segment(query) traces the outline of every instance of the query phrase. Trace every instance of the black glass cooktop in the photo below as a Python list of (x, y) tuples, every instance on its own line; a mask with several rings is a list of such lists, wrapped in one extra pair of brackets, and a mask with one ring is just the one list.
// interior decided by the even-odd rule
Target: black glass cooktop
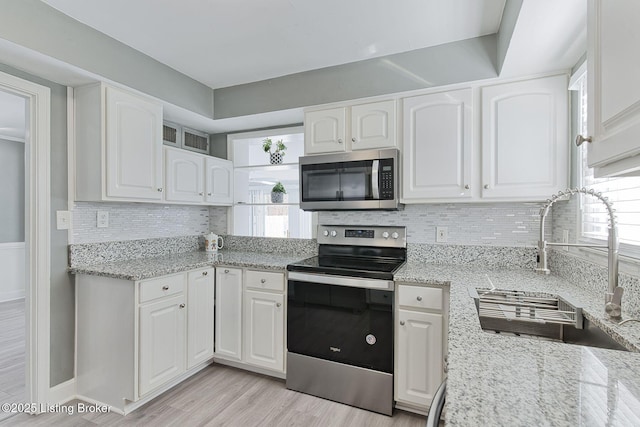
[(311, 273), (319, 273), (353, 277), (372, 278), (386, 280), (393, 280), (393, 275), (404, 263), (404, 259), (398, 258), (379, 256), (360, 256), (338, 255), (319, 255), (296, 262), (287, 266), (287, 271), (295, 271)]

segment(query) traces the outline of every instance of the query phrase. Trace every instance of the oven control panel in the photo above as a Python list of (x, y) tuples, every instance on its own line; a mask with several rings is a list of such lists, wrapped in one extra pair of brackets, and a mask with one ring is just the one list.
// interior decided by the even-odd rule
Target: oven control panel
[(319, 244), (346, 245), (374, 246), (397, 247), (406, 248), (406, 227), (380, 226), (356, 226), (334, 225), (318, 225), (317, 240)]

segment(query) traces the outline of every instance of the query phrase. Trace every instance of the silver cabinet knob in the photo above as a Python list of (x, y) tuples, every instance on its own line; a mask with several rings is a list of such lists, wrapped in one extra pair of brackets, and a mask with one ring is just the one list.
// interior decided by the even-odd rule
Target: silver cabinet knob
[(400, 321), (400, 325), (404, 326), (405, 325), (405, 321)]
[(184, 309), (186, 305), (183, 303), (179, 305), (179, 308)]
[(422, 301), (423, 298), (421, 296), (417, 296), (416, 300), (417, 298), (417, 301)]
[(229, 273), (229, 271), (230, 270), (226, 269), (225, 268), (224, 273)]
[(210, 192), (206, 194), (209, 196), (212, 196), (212, 193)]
[(338, 143), (342, 144), (343, 142), (341, 138), (339, 138), (338, 141)]
[(354, 137), (353, 136), (351, 140), (353, 141), (351, 142), (356, 142), (356, 138)]
[(159, 192), (162, 192), (164, 190), (161, 188), (157, 188), (158, 193)]
[(484, 189), (489, 189), (489, 184), (486, 184), (482, 187), (484, 187)]
[(463, 187), (468, 190), (469, 188), (470, 190), (470, 185), (467, 184)]
[(197, 193), (201, 196), (202, 196), (205, 194), (202, 192)]
[(266, 279), (263, 278), (263, 280), (262, 278), (260, 282), (264, 284), (265, 282), (266, 284)]
[(207, 276), (208, 274), (208, 272), (207, 271), (203, 271), (202, 274), (203, 276)]
[(575, 142), (576, 146), (580, 146), (585, 142), (591, 143), (592, 141), (592, 137), (590, 136), (586, 137), (586, 138), (581, 135), (577, 135)]
[(276, 302), (276, 307), (281, 307), (282, 304), (278, 302), (277, 304)]
[(168, 291), (169, 290), (169, 286), (165, 285), (162, 287), (163, 292), (164, 291)]

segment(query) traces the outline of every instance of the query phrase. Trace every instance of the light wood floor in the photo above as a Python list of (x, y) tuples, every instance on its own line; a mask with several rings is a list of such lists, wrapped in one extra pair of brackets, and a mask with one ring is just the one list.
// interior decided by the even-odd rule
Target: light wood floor
[[(0, 303), (0, 403), (10, 403), (23, 402), (25, 395), (25, 312), (24, 299)], [(12, 414), (0, 411), (0, 421), (11, 416)]]
[(189, 427), (194, 426), (240, 426), (244, 427), (261, 426), (302, 426), (306, 427), (353, 426), (381, 427), (388, 426), (408, 426), (423, 427), (426, 421), (424, 417), (396, 410), (393, 418), (285, 389), (284, 381), (220, 365), (212, 365), (139, 409), (124, 417), (114, 413), (102, 414), (43, 414), (36, 417), (20, 414), (0, 424), (15, 426), (129, 426), (140, 425)]

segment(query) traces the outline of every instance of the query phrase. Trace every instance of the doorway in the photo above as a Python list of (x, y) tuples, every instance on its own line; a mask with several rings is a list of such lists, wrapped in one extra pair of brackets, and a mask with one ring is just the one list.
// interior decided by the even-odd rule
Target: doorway
[[(0, 205), (4, 207), (0, 211), (0, 401), (11, 404), (25, 402), (26, 373), (25, 369), (26, 355), (26, 318), (25, 295), (26, 284), (25, 221), (25, 188), (27, 100), (23, 97), (0, 90), (0, 180), (3, 184), (0, 188)], [(0, 420), (7, 418), (13, 414), (2, 411), (0, 415)]]
[[(10, 333), (1, 328), (2, 333), (6, 332), (17, 354), (8, 357), (15, 358), (0, 370), (13, 371), (12, 379), (0, 388), (0, 399), (4, 403), (20, 393), (23, 402), (33, 403), (36, 409), (49, 402), (50, 344), (49, 328), (50, 320), (50, 200), (51, 196), (50, 185), (51, 92), (49, 88), (5, 73), (0, 72), (0, 92), (14, 102), (16, 97), (23, 99), (22, 116), (24, 122), (23, 153), (22, 214), (22, 231), (17, 239), (23, 238), (24, 246), (22, 252), (24, 259), (22, 286), (7, 292), (12, 301), (20, 301), (19, 291), (23, 292), (22, 307), (13, 306), (6, 310), (6, 318), (12, 324)], [(22, 366), (22, 373), (16, 373), (18, 364)], [(0, 351), (6, 349), (2, 343)], [(9, 239), (16, 239), (15, 233)], [(16, 159), (20, 153), (14, 153)], [(21, 151), (14, 146), (15, 151)]]

